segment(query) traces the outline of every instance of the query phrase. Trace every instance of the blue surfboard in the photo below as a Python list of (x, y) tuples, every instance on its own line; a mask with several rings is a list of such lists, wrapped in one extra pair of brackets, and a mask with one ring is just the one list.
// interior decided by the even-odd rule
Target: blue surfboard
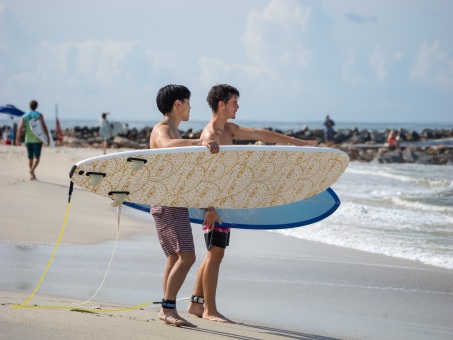
[[(294, 203), (264, 208), (246, 209), (217, 209), (217, 212), (221, 219), (223, 227), (247, 229), (280, 229), (291, 228), (309, 225), (325, 219), (336, 211), (340, 205), (340, 200), (334, 191), (330, 187), (328, 189), (312, 197)], [(202, 224), (204, 219), (205, 211), (198, 208), (189, 208), (189, 216), (192, 223)], [(127, 202), (123, 202), (124, 205), (149, 213), (150, 211), (150, 205)]]

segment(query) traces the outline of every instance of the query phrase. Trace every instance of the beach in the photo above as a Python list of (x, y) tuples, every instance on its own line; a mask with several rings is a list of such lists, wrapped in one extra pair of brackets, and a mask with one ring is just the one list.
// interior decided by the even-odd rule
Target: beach
[[(30, 338), (83, 338), (190, 339), (220, 338), (254, 339), (453, 339), (453, 270), (412, 260), (387, 256), (263, 231), (234, 229), (221, 268), (217, 297), (219, 312), (238, 323), (222, 324), (199, 319), (185, 313), (188, 300), (178, 300), (178, 312), (199, 327), (194, 329), (180, 328), (166, 325), (157, 319), (158, 305), (148, 305), (125, 311), (110, 311), (162, 299), (161, 277), (165, 259), (154, 231), (154, 223), (150, 215), (123, 206), (119, 224), (118, 241), (108, 275), (100, 291), (90, 303), (79, 305), (95, 293), (103, 279), (114, 248), (118, 225), (116, 208), (110, 207), (110, 201), (75, 187), (68, 210), (69, 171), (77, 161), (102, 154), (102, 149), (60, 147), (43, 149), (41, 163), (36, 172), (38, 180), (30, 182), (25, 147), (0, 145), (1, 226), (0, 231), (0, 315), (1, 339)], [(190, 297), (197, 269), (206, 252), (200, 225), (193, 225), (197, 259), (180, 291), (179, 298)], [(29, 298), (39, 281), (54, 250), (63, 226), (67, 209), (68, 213), (64, 233), (49, 269), (36, 293), (23, 308), (15, 308)], [(75, 307), (88, 309), (94, 313), (71, 310)], [(62, 306), (66, 308), (48, 308), (43, 306)]]

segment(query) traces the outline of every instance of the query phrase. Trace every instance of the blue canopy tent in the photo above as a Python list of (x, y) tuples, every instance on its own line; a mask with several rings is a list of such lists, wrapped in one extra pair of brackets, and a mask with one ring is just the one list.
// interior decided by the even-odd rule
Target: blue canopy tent
[(24, 112), (12, 105), (7, 104), (7, 105), (2, 106), (1, 104), (0, 107), (0, 113), (8, 114), (8, 115), (20, 117), (26, 112)]
[[(1, 130), (1, 136), (3, 140), (2, 142), (5, 144), (15, 144), (15, 140), (17, 131), (16, 132), (17, 127), (17, 123), (14, 123), (12, 127), (10, 128), (5, 128), (7, 127), (0, 128)], [(0, 113), (2, 113), (8, 115), (13, 119), (15, 118), (13, 117), (21, 117), (23, 116), (25, 112), (24, 112), (12, 105), (8, 104), (6, 105), (0, 105)], [(6, 132), (7, 134), (4, 133)]]

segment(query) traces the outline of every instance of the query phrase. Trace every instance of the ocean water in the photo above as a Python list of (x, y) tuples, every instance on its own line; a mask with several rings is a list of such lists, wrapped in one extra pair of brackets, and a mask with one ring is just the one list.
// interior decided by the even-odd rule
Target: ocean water
[(343, 175), (332, 187), (339, 197), (342, 203), (336, 212), (326, 219), (310, 226), (274, 231), (288, 236), (356, 249), (389, 256), (419, 261), (426, 264), (453, 269), (453, 167), (415, 164), (387, 164), (351, 162)]

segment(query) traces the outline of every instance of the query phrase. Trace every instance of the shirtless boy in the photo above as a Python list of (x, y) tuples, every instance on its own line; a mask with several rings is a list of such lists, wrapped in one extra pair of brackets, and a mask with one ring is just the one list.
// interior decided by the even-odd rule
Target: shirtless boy
[[(164, 295), (162, 302), (162, 307), (158, 314), (159, 319), (165, 322), (180, 327), (180, 326), (197, 327), (178, 315), (176, 308), (176, 298), (189, 270), (195, 261), (195, 250), (188, 209), (176, 207), (158, 206), (152, 205), (151, 212), (155, 221), (157, 233), (162, 248), (167, 258), (163, 274), (162, 284)], [(159, 111), (164, 115), (163, 120), (154, 126), (150, 138), (150, 148), (163, 148), (202, 145), (207, 146), (211, 153), (218, 153), (218, 144), (210, 140), (206, 141), (183, 139), (180, 134), (178, 128), (181, 121), (188, 121), (190, 110), (190, 91), (183, 85), (167, 85), (159, 90), (156, 100)]]
[[(202, 141), (214, 141), (221, 145), (232, 145), (234, 140), (254, 140), (269, 143), (277, 143), (292, 144), (298, 146), (315, 146), (319, 143), (315, 140), (302, 140), (263, 129), (259, 129), (242, 127), (227, 121), (235, 118), (239, 107), (238, 101), (240, 93), (235, 87), (224, 84), (211, 87), (207, 100), (212, 112), (212, 118), (202, 132), (200, 137)], [(187, 311), (204, 319), (221, 322), (233, 322), (218, 312), (215, 299), (220, 266), (226, 248), (229, 244), (230, 232), (229, 228), (223, 228), (214, 209), (209, 209), (206, 214), (203, 228), (207, 249), (207, 253), (197, 273), (192, 299)], [(212, 222), (216, 220), (219, 222), (217, 226)]]

